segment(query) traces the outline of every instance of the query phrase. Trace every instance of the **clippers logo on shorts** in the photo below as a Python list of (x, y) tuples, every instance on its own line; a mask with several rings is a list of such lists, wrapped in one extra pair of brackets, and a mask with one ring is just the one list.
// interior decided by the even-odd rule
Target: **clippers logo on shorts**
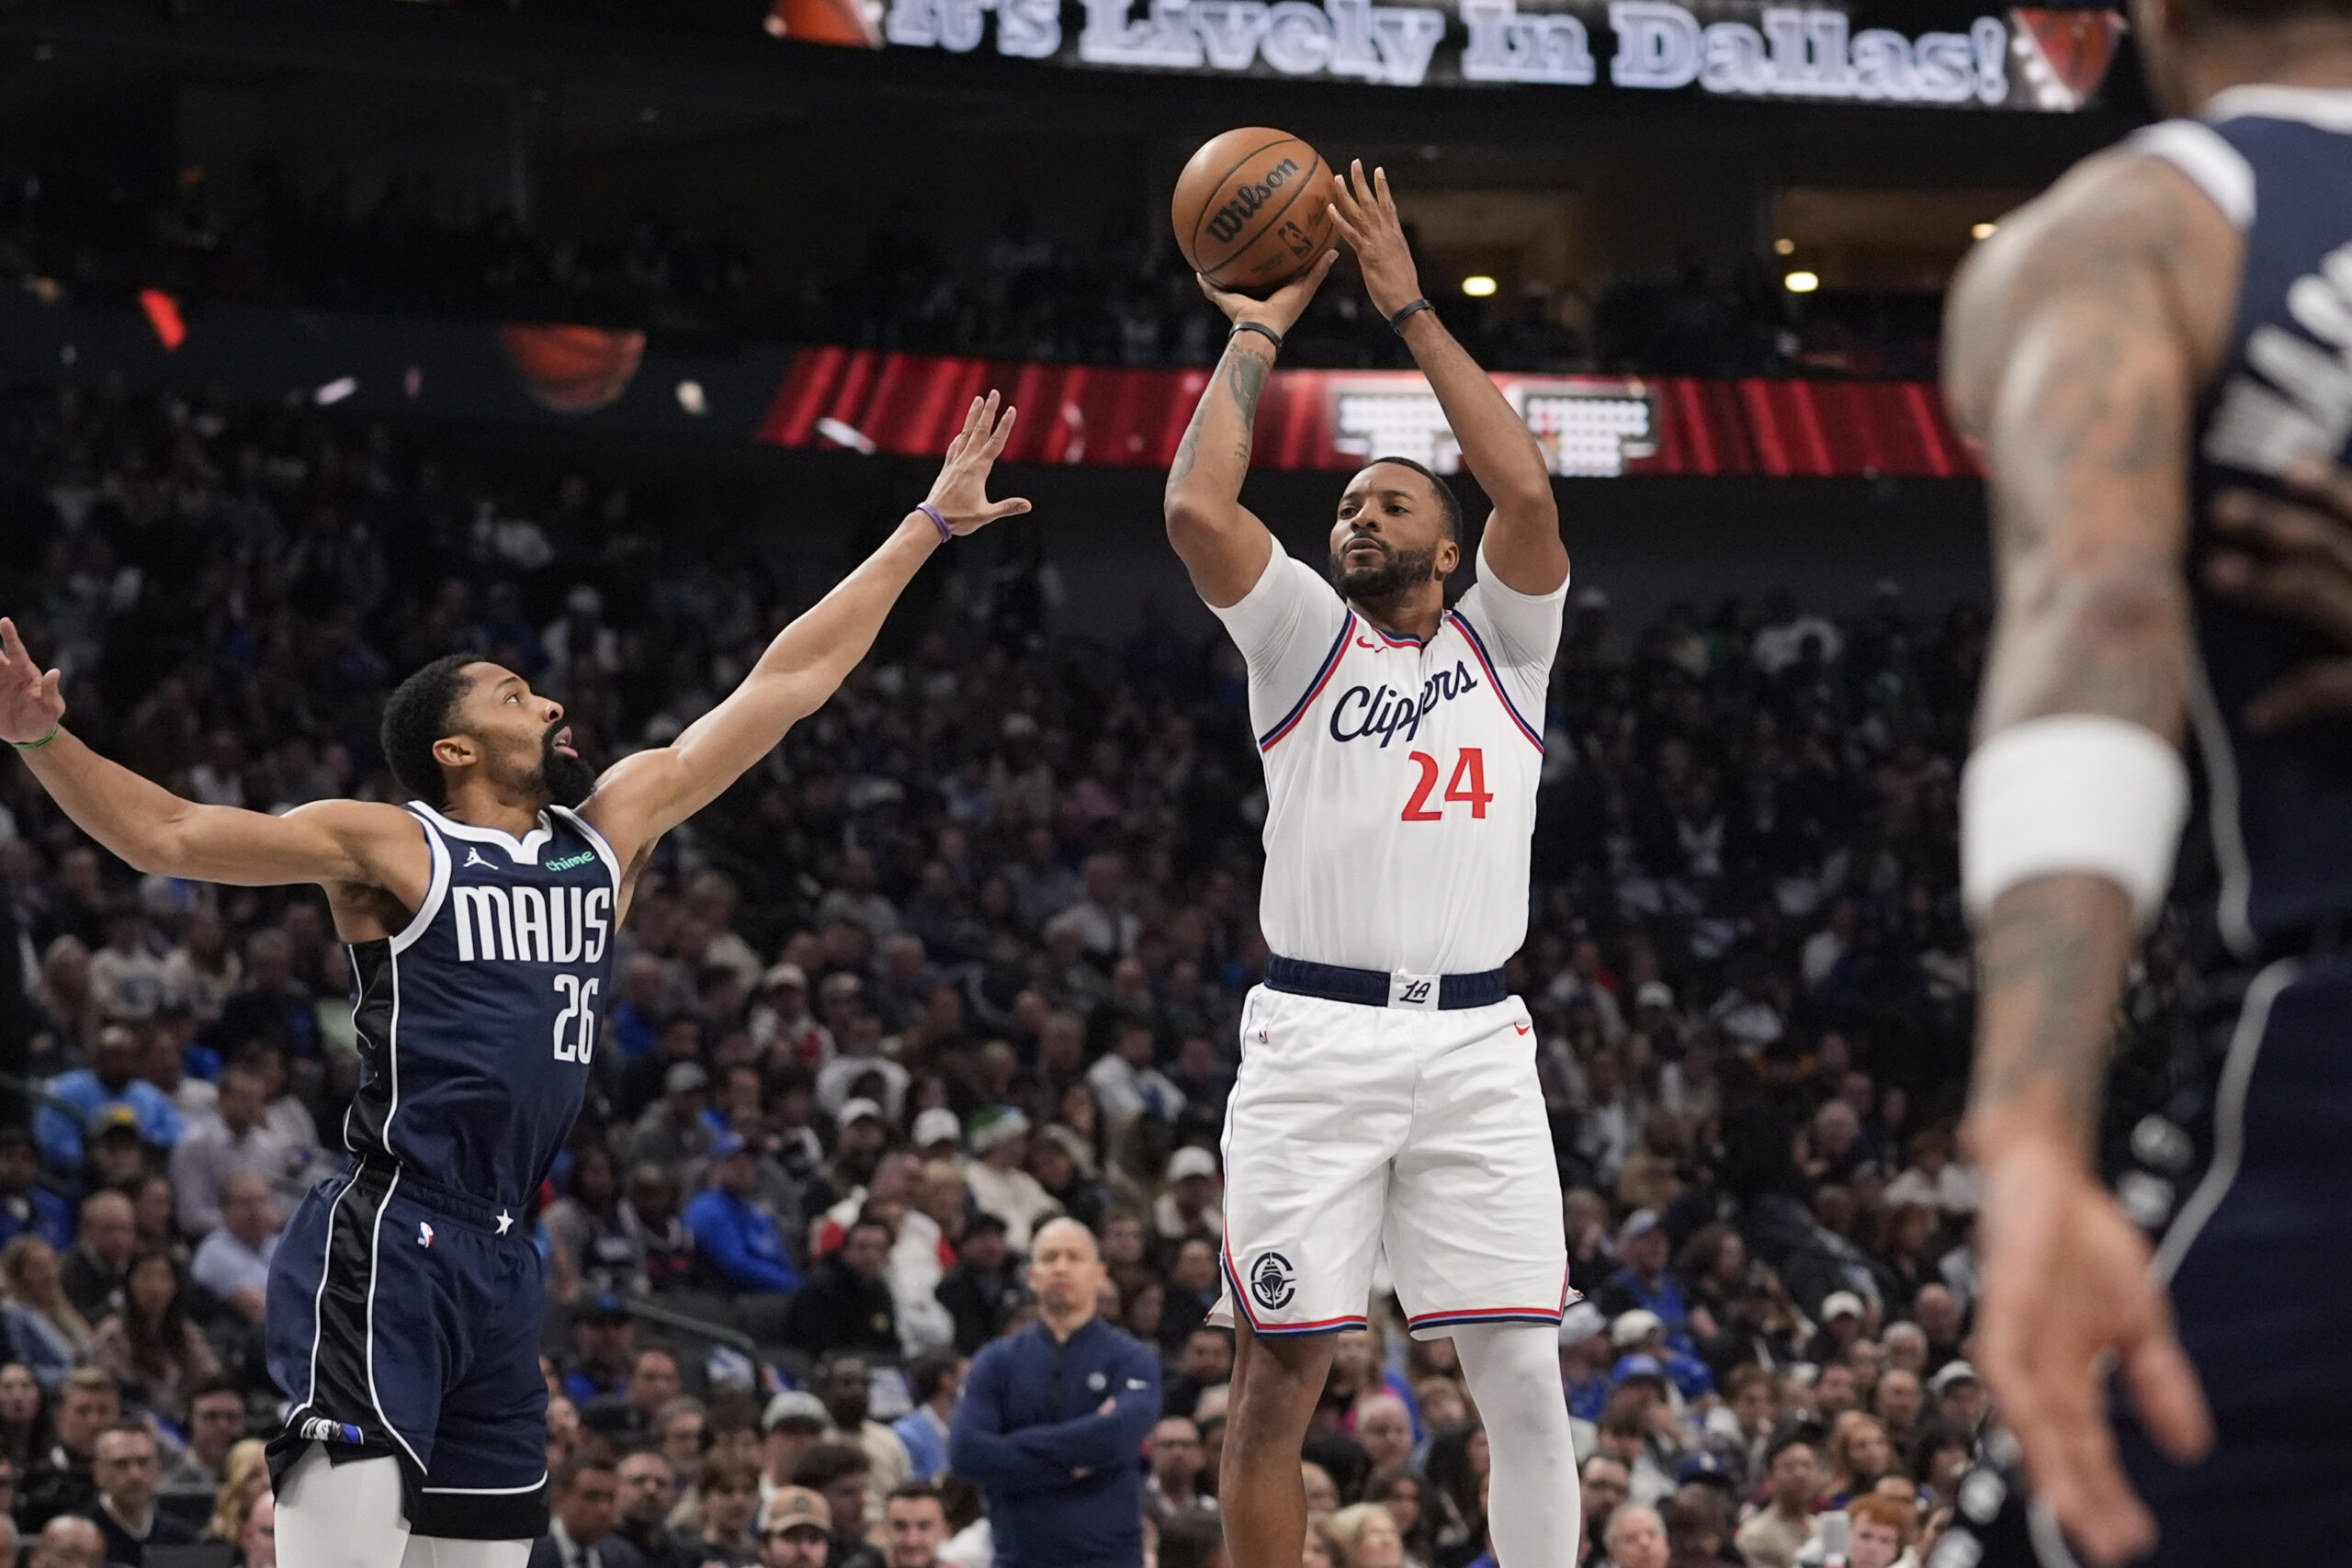
[(346, 1423), (340, 1423), (322, 1417), (313, 1417), (304, 1421), (300, 1430), (303, 1441), (337, 1442), (358, 1446), (366, 1440), (359, 1427)]
[(1260, 1254), (1250, 1268), (1250, 1287), (1252, 1295), (1261, 1307), (1269, 1311), (1279, 1310), (1288, 1305), (1296, 1294), (1295, 1271), (1288, 1259), (1277, 1251)]

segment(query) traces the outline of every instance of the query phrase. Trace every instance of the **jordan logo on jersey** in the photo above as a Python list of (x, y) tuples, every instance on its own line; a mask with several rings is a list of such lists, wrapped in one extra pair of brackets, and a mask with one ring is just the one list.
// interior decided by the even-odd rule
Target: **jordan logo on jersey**
[(606, 942), (612, 898), (610, 886), (472, 886), (452, 888), (459, 962), (501, 961), (564, 964), (602, 962)]
[(1342, 743), (1376, 735), (1384, 750), (1394, 739), (1410, 740), (1417, 733), (1423, 717), (1439, 704), (1479, 689), (1482, 682), (1458, 660), (1453, 670), (1433, 672), (1425, 682), (1417, 701), (1383, 684), (1372, 689), (1360, 685), (1349, 688), (1333, 704), (1329, 727), (1331, 738)]
[(482, 857), (478, 849), (469, 848), (460, 869), (479, 866), (488, 868), (492, 866), (492, 863)]

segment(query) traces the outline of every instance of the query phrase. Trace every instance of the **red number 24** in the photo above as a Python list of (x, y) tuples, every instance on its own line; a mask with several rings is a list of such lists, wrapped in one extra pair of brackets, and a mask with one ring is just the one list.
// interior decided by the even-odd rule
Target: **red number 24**
[[(1459, 802), (1470, 805), (1473, 818), (1485, 819), (1493, 796), (1486, 786), (1481, 748), (1464, 748), (1459, 755), (1442, 798), (1446, 803)], [(1419, 770), (1419, 777), (1400, 818), (1405, 821), (1438, 821), (1443, 818), (1443, 810), (1431, 808), (1429, 804), (1442, 770), (1436, 758), (1425, 752), (1413, 751), (1408, 758)]]

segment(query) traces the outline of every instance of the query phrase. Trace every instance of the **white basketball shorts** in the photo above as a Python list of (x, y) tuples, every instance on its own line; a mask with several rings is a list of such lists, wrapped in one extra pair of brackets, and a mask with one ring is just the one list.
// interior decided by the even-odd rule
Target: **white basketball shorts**
[(1230, 1325), (1237, 1305), (1257, 1335), (1329, 1333), (1364, 1325), (1376, 1257), (1383, 1249), (1415, 1337), (1443, 1337), (1455, 1326), (1484, 1323), (1556, 1324), (1569, 1299), (1560, 1183), (1537, 1073), (1532, 1022), (1519, 998), (1453, 1011), (1368, 1007), (1259, 987), (1248, 995), (1241, 1027), (1242, 1057), (1224, 1130), (1225, 1292), (1211, 1321)]

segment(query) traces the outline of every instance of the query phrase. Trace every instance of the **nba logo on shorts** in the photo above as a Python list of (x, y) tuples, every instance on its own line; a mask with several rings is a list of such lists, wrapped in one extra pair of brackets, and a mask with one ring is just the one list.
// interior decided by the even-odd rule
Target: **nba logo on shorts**
[(1250, 1287), (1253, 1296), (1266, 1310), (1278, 1310), (1289, 1303), (1295, 1294), (1295, 1269), (1287, 1258), (1279, 1253), (1268, 1252), (1260, 1255), (1250, 1269)]
[(434, 1245), (435, 1235), (433, 1228), (428, 1222), (419, 1221), (418, 1246), (429, 1248)]

